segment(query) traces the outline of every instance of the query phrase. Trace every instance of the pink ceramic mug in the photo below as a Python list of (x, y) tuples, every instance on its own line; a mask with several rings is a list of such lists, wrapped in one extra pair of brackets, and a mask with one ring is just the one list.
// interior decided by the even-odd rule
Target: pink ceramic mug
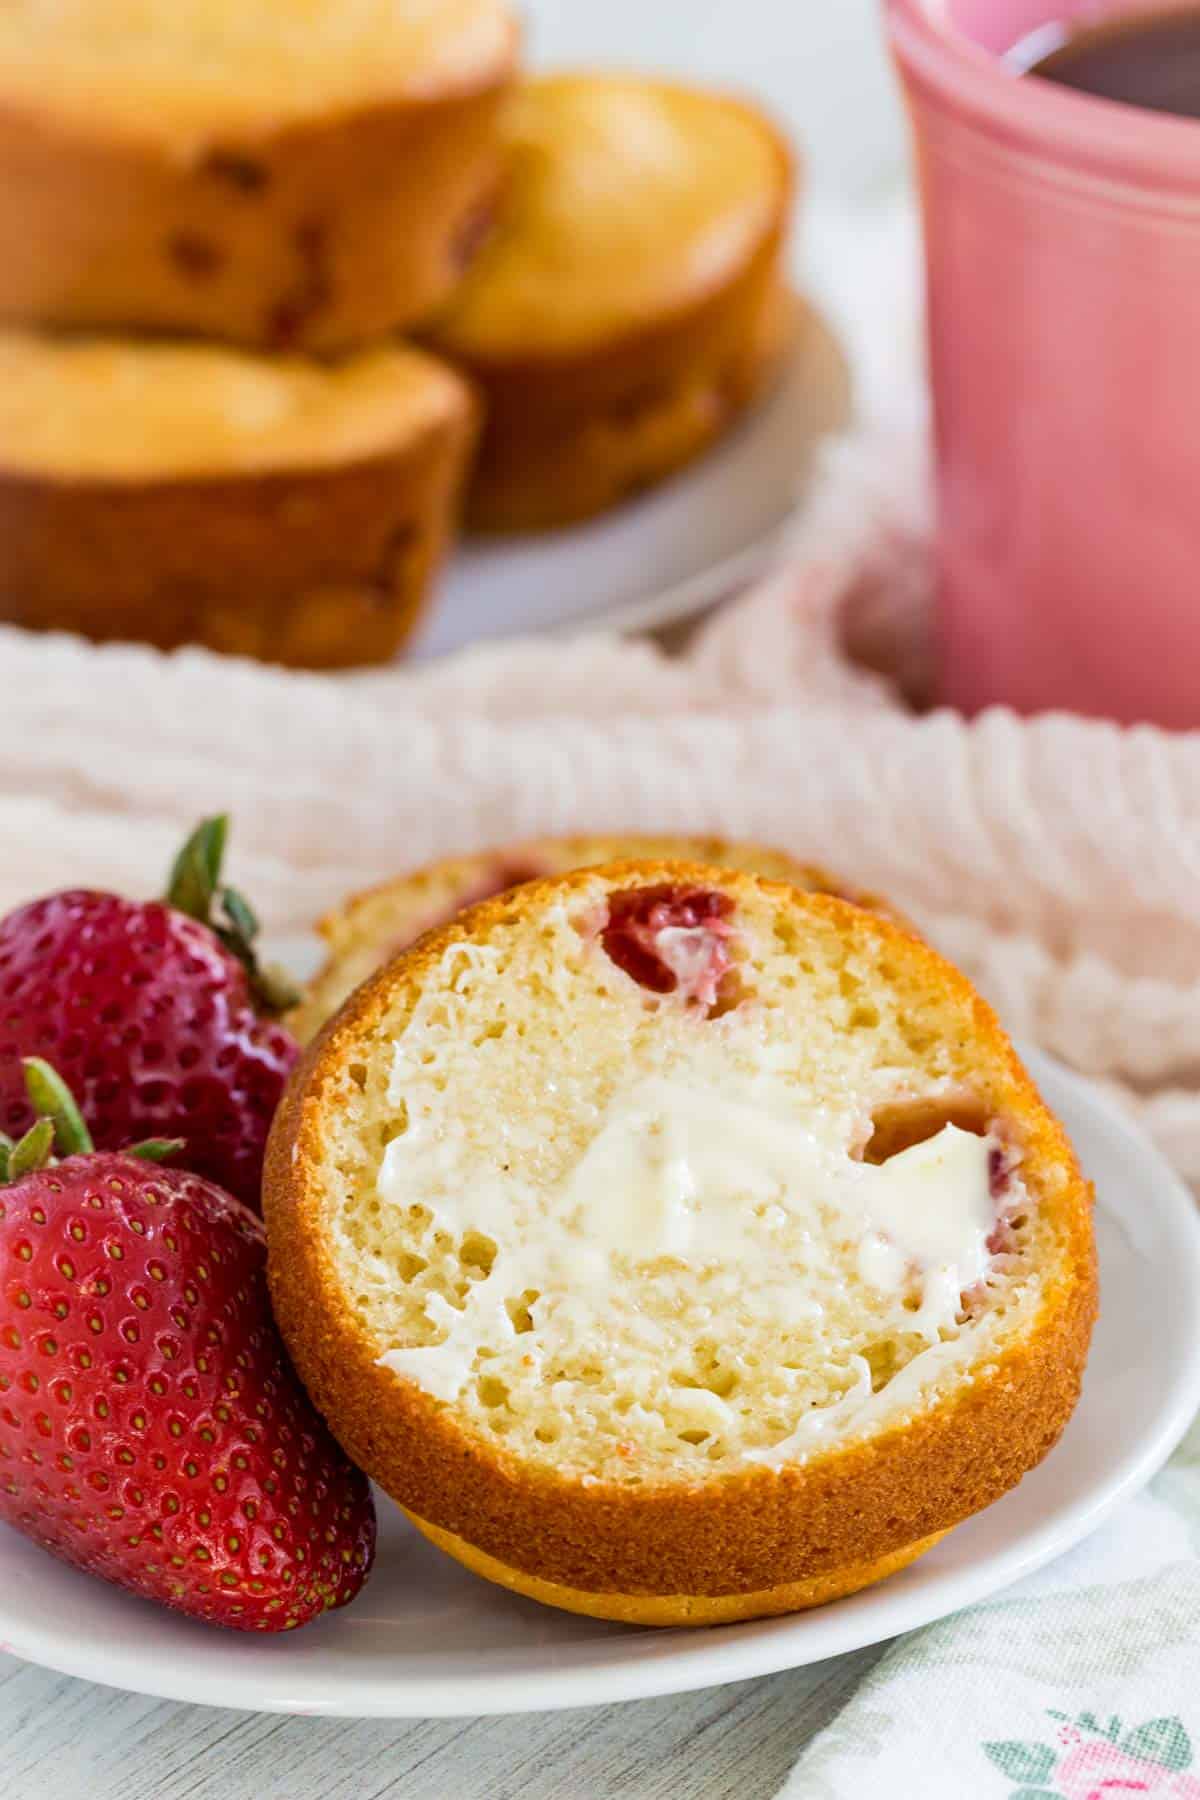
[(1027, 712), (1057, 707), (1180, 728), (1200, 727), (1200, 123), (1096, 99), (1017, 72), (1004, 53), (1043, 24), (1166, 9), (1156, 0), (886, 0), (892, 39), (912, 111), (925, 219), (942, 571), (940, 624), (941, 698), (967, 711), (1001, 701)]

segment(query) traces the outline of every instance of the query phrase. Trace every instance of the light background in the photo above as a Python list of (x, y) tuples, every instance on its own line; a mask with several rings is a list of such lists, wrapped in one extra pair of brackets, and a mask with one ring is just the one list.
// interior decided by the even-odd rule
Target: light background
[(584, 60), (659, 69), (740, 87), (762, 99), (805, 141), (810, 156), (815, 198), (821, 203), (868, 203), (893, 182), (903, 155), (904, 127), (886, 58), (881, 22), (882, 0), (524, 0), (531, 58), (537, 64)]

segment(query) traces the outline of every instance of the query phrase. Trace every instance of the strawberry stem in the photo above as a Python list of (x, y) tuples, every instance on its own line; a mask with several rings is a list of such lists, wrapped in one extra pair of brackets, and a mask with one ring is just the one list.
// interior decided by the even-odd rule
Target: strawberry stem
[(158, 1163), (165, 1162), (184, 1148), (186, 1140), (181, 1138), (167, 1139), (148, 1139), (129, 1147), (125, 1154), (129, 1155), (144, 1161)]
[(221, 908), (230, 931), (238, 935), (247, 944), (252, 943), (257, 936), (260, 928), (257, 916), (244, 896), (237, 889), (227, 886), (221, 890), (220, 897)]
[[(202, 821), (183, 845), (171, 869), (165, 898), (168, 905), (207, 926), (244, 967), (261, 1009), (278, 1014), (297, 1004), (300, 993), (281, 969), (260, 966), (254, 946), (260, 927), (255, 912), (239, 891), (220, 882), (221, 869), (229, 826), (229, 815), (223, 814)], [(224, 922), (213, 918), (214, 901)]]
[(255, 989), (263, 1008), (272, 1015), (279, 1015), (289, 1011), (299, 1003), (301, 996), (300, 990), (285, 969), (278, 963), (256, 963), (253, 977)]
[(222, 814), (202, 821), (187, 839), (177, 855), (171, 869), (165, 898), (167, 904), (204, 924), (210, 924), (212, 903), (217, 892), (229, 825), (228, 815)]
[(13, 1147), (8, 1157), (8, 1179), (13, 1182), (45, 1167), (50, 1161), (54, 1146), (54, 1125), (50, 1119), (42, 1118), (35, 1123)]
[(94, 1148), (93, 1140), (69, 1087), (53, 1067), (42, 1058), (23, 1058), (26, 1091), (39, 1121), (48, 1121), (52, 1127), (54, 1147), (60, 1156), (90, 1153)]
[[(95, 1145), (70, 1088), (50, 1063), (40, 1058), (24, 1058), (23, 1064), (27, 1094), (38, 1119), (17, 1143), (0, 1131), (0, 1186), (9, 1185), (61, 1158), (94, 1153)], [(184, 1138), (152, 1138), (127, 1148), (123, 1153), (153, 1163), (165, 1162), (186, 1147)]]

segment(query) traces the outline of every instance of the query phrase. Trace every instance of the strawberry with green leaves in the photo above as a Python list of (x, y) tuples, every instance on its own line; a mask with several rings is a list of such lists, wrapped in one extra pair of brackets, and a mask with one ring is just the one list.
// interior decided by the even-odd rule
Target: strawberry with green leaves
[(111, 1150), (142, 1136), (184, 1137), (187, 1165), (257, 1209), (263, 1153), (269, 1126), (299, 1048), (277, 1017), (296, 997), (276, 973), (261, 968), (253, 951), (258, 923), (243, 897), (220, 881), (227, 819), (207, 819), (188, 840), (175, 863), (164, 901), (137, 902), (93, 890), (68, 890), (34, 901), (0, 919), (0, 1129), (17, 1138), (33, 1123), (21, 1066), (25, 1056), (50, 1058), (73, 1091), (98, 1147)]
[(24, 1069), (32, 1126), (20, 1140), (0, 1139), (0, 1518), (70, 1564), (207, 1622), (255, 1632), (289, 1629), (353, 1599), (366, 1577), (374, 1551), (375, 1519), (367, 1480), (345, 1457), (318, 1416), (286, 1357), (267, 1299), (263, 1224), (240, 1203), (197, 1175), (158, 1165), (179, 1146), (159, 1140), (120, 1153), (95, 1151), (73, 1097), (48, 1064), (32, 1059)]

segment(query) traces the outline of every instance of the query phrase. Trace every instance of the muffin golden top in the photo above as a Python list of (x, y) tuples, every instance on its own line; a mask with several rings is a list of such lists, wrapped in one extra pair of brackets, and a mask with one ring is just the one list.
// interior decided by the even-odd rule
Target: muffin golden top
[(514, 23), (506, 0), (149, 0), (6, 0), (0, 11), (0, 94), (40, 112), (50, 109), (87, 129), (117, 129), (154, 140), (274, 124), (386, 99), (414, 99), (475, 87), (508, 65), (514, 49)]
[(510, 104), (506, 127), (511, 159), (504, 215), (434, 334), (443, 348), (461, 355), (519, 359), (523, 353), (568, 353), (669, 314), (738, 271), (780, 220), (789, 189), (788, 152), (767, 119), (725, 96), (627, 76), (557, 75), (525, 82)]
[(466, 390), (456, 375), (431, 357), (409, 349), (379, 349), (330, 365), (289, 357), (264, 357), (213, 346), (104, 339), (53, 339), (12, 330), (0, 332), (0, 461), (9, 471), (66, 478), (136, 480), (342, 464), (374, 455), (462, 407)]

